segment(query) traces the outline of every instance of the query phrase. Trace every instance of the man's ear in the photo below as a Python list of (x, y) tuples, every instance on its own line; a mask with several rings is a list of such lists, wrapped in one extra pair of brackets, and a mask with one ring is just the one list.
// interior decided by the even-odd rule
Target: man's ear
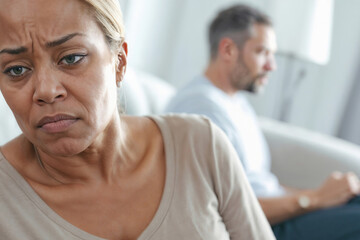
[(235, 57), (237, 57), (237, 55), (238, 49), (236, 44), (231, 38), (225, 37), (220, 40), (218, 48), (218, 55), (223, 59), (226, 61), (231, 60)]
[(118, 53), (117, 57), (116, 70), (116, 84), (119, 88), (121, 82), (123, 79), (126, 71), (127, 63), (127, 57), (128, 49), (127, 42), (123, 42), (119, 52)]

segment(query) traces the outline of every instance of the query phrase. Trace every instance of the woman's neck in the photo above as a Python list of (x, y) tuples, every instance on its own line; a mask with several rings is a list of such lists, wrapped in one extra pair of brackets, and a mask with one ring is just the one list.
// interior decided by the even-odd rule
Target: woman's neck
[(37, 157), (37, 162), (43, 171), (51, 178), (53, 182), (62, 183), (112, 183), (117, 181), (121, 176), (128, 175), (135, 171), (146, 151), (147, 145), (142, 134), (141, 121), (122, 117), (121, 121), (118, 119), (114, 119), (105, 130), (96, 138), (94, 142), (83, 151), (76, 155), (64, 157), (62, 156), (55, 156), (41, 150), (41, 148), (36, 148), (38, 152)]

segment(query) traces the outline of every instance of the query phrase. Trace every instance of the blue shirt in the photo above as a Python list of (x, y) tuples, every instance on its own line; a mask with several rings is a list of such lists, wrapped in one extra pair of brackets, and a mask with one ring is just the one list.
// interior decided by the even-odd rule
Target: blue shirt
[(224, 131), (233, 145), (242, 163), (247, 176), (252, 187), (255, 193), (258, 197), (271, 197), (283, 195), (285, 191), (280, 185), (276, 176), (270, 172), (271, 162), (268, 147), (257, 121), (256, 115), (244, 96), (240, 92), (234, 96), (230, 96), (216, 87), (204, 76), (199, 76), (177, 92), (166, 108), (165, 112), (182, 113), (192, 113), (204, 115), (208, 117)]

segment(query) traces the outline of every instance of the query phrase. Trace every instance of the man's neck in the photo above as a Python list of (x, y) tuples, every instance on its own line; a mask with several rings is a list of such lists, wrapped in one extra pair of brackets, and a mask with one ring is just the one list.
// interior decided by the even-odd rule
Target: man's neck
[(215, 62), (210, 62), (207, 68), (204, 73), (204, 74), (214, 86), (221, 90), (225, 93), (230, 96), (232, 96), (237, 93), (237, 90), (232, 87), (230, 82), (229, 75), (229, 74), (224, 67), (218, 65), (220, 64)]

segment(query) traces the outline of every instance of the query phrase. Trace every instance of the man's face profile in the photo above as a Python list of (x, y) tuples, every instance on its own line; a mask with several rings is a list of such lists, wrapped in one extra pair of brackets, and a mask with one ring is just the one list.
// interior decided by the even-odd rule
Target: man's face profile
[(258, 24), (254, 24), (252, 34), (248, 40), (243, 45), (242, 49), (239, 49), (238, 63), (231, 73), (231, 80), (233, 87), (239, 90), (244, 90), (255, 93), (260, 92), (263, 86), (267, 84), (267, 73), (276, 69), (276, 65), (274, 57), (274, 54), (276, 50), (276, 38), (273, 29), (269, 26)]

